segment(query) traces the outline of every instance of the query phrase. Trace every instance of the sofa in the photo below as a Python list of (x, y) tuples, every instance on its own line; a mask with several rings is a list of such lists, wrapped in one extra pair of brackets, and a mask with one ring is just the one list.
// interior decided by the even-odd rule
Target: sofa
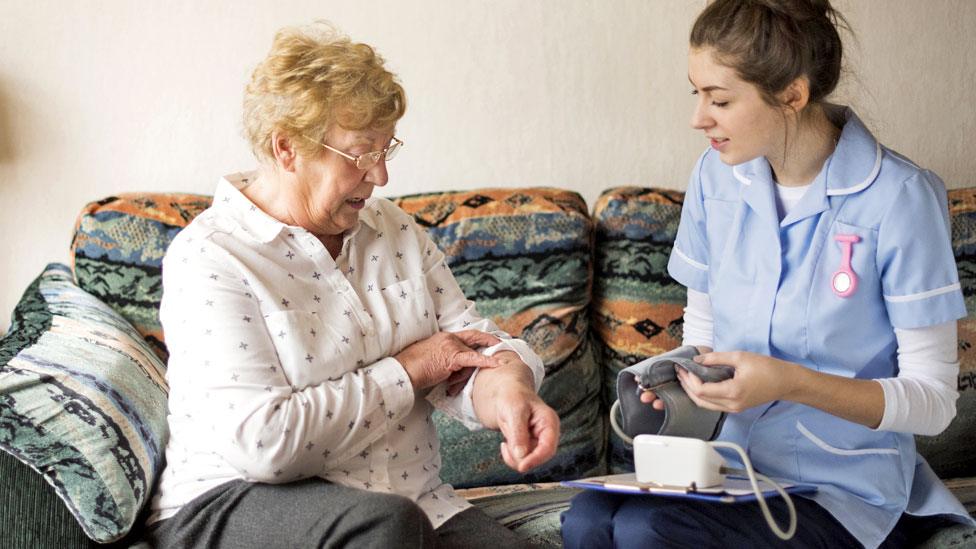
[[(442, 477), (459, 489), (461, 494), (525, 538), (541, 546), (560, 546), (559, 516), (577, 490), (559, 485), (562, 480), (633, 470), (629, 448), (608, 429), (608, 410), (615, 397), (615, 376), (622, 367), (680, 345), (684, 289), (669, 278), (666, 268), (684, 194), (678, 191), (622, 186), (604, 191), (591, 209), (577, 193), (554, 188), (525, 187), (430, 193), (393, 199), (433, 236), (468, 297), (503, 329), (528, 341), (545, 361), (547, 375), (540, 392), (562, 419), (559, 452), (547, 463), (523, 476), (507, 468), (498, 455), (499, 433), (488, 431), (471, 432), (447, 416), (435, 415), (443, 457)], [(14, 312), (10, 330), (0, 342), (0, 547), (126, 547), (136, 542), (154, 484), (163, 467), (166, 427), (165, 338), (158, 321), (162, 256), (175, 234), (211, 203), (209, 196), (171, 193), (129, 193), (94, 201), (81, 210), (71, 242), (70, 265), (51, 263), (25, 291)], [(959, 414), (946, 431), (936, 437), (917, 437), (919, 449), (970, 512), (976, 514), (976, 457), (972, 435), (976, 425), (976, 321), (969, 317), (960, 322)], [(953, 242), (968, 311), (976, 304), (976, 188), (950, 191)], [(916, 543), (925, 547), (959, 547), (976, 543), (976, 529), (956, 524)]]

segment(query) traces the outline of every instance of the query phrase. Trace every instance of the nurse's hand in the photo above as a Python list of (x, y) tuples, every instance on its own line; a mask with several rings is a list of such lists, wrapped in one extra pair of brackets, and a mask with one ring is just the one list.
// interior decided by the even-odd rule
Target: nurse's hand
[[(665, 407), (665, 404), (663, 400), (657, 398), (655, 392), (648, 390), (641, 393), (640, 398), (641, 402), (651, 405), (653, 409), (663, 411)], [(710, 347), (702, 346), (696, 346), (697, 349), (700, 354), (705, 354), (713, 352)], [(641, 381), (640, 376), (635, 376), (635, 382), (639, 384)], [(676, 367), (676, 371), (681, 369)]]
[[(646, 390), (641, 393), (640, 398), (641, 402), (651, 405), (653, 409), (663, 411), (665, 407), (664, 401), (656, 397), (656, 394), (651, 390)], [(640, 376), (635, 376), (635, 382), (640, 383)]]
[(712, 410), (735, 413), (772, 401), (787, 399), (793, 388), (796, 377), (797, 369), (802, 367), (797, 364), (754, 353), (741, 351), (731, 352), (711, 352), (696, 356), (694, 360), (702, 365), (713, 366), (726, 365), (734, 368), (735, 372), (733, 377), (724, 381), (712, 383), (706, 383), (696, 376), (678, 367), (678, 378), (687, 395), (700, 407)]

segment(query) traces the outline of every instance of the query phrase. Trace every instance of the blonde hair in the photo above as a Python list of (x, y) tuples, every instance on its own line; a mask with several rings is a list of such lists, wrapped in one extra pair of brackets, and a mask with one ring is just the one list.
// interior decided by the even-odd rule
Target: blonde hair
[(384, 60), (369, 45), (353, 42), (327, 22), (319, 21), (309, 26), (284, 28), (276, 34), (269, 54), (254, 70), (244, 95), (244, 132), (256, 156), (265, 160), (273, 158), (272, 135), (276, 130), (294, 138), (296, 148), (307, 154), (317, 154), (321, 148), (301, 136), (321, 140), (334, 124), (349, 130), (392, 128), (405, 112), (406, 100), (404, 91), (394, 75), (383, 66)]

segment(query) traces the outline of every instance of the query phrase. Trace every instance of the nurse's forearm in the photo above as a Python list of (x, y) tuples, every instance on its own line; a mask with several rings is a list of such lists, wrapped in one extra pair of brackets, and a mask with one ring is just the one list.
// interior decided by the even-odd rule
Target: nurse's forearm
[(873, 429), (878, 427), (884, 414), (885, 403), (883, 390), (880, 384), (873, 380), (853, 379), (819, 372), (797, 365), (792, 389), (785, 399), (810, 406), (850, 421), (861, 424)]

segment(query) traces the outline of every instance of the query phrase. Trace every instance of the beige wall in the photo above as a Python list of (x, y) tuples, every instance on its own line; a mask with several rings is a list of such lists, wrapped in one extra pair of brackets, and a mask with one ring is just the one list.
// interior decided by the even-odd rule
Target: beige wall
[[(329, 17), (355, 39), (375, 45), (402, 79), (409, 96), (409, 111), (398, 130), (408, 145), (390, 168), (391, 182), (380, 195), (483, 186), (550, 185), (578, 190), (591, 205), (602, 188), (629, 183), (683, 188), (690, 167), (706, 143), (687, 126), (691, 105), (685, 62), (687, 30), (704, 0), (452, 0), (376, 1), (264, 0), (251, 2), (171, 0), (0, 0), (0, 227), (0, 330), (5, 330), (18, 296), (48, 261), (65, 261), (75, 214), (85, 202), (118, 192), (139, 190), (211, 192), (218, 176), (253, 165), (240, 134), (240, 97), (249, 70), (266, 51), (276, 28)], [(841, 99), (856, 106), (885, 143), (939, 173), (951, 188), (973, 184), (976, 171), (976, 3), (972, 0), (837, 0), (858, 33), (858, 43), (849, 42), (853, 72)]]

